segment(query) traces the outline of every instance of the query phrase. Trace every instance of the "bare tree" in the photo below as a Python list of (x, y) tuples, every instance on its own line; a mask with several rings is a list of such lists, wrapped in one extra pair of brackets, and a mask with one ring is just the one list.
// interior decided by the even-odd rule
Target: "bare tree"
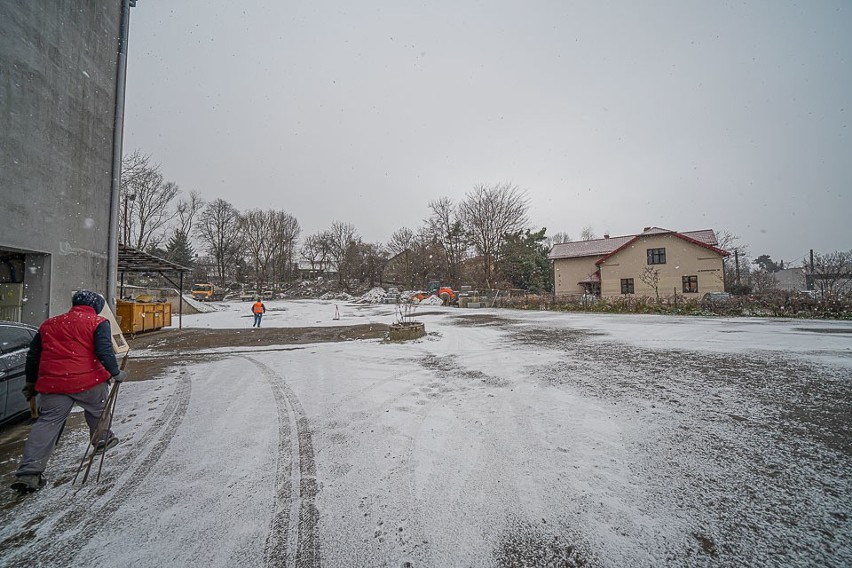
[(516, 186), (508, 183), (503, 183), (489, 187), (478, 185), (468, 194), (460, 206), (461, 219), (468, 234), (482, 260), (484, 282), (487, 287), (491, 286), (493, 270), (499, 254), (501, 244), (507, 234), (514, 233), (525, 228), (527, 224), (528, 199), (525, 193)]
[(550, 245), (566, 243), (572, 241), (572, 239), (568, 233), (564, 232), (558, 232), (553, 234), (550, 238)]
[(418, 239), (419, 245), (416, 250), (415, 261), (415, 283), (425, 283), (432, 280), (438, 280), (446, 284), (457, 285), (466, 278), (464, 271), (465, 266), (464, 261), (469, 256), (466, 248), (454, 267), (448, 266), (445, 247), (441, 242), (437, 241), (426, 226), (421, 226), (418, 232)]
[(353, 268), (352, 263), (355, 260), (351, 253), (351, 249), (361, 240), (355, 228), (352, 224), (334, 221), (326, 234), (328, 241), (330, 257), (337, 266), (338, 274), (338, 282), (344, 285)]
[(461, 218), (460, 207), (456, 206), (449, 198), (444, 197), (428, 203), (432, 213), (426, 220), (426, 231), (429, 239), (440, 246), (445, 270), (444, 278), (450, 282), (458, 285), (461, 274), (461, 264), (466, 258), (470, 240), (468, 236)]
[(580, 236), (580, 240), (587, 241), (594, 240), (598, 238), (594, 232), (592, 226), (587, 226), (582, 229)]
[(396, 255), (407, 250), (411, 250), (417, 245), (417, 236), (414, 231), (407, 227), (402, 227), (394, 232), (387, 244), (387, 248), (391, 255)]
[(205, 203), (197, 191), (191, 191), (187, 200), (179, 200), (176, 207), (176, 214), (178, 221), (178, 225), (176, 229), (186, 235), (192, 235), (194, 222), (195, 218), (203, 208)]
[(195, 217), (204, 206), (204, 202), (197, 192), (191, 191), (187, 200), (179, 200), (175, 209), (177, 221), (171, 231), (166, 247), (166, 258), (171, 261), (187, 267), (194, 266), (194, 249), (191, 237), (194, 224)]
[(749, 249), (748, 245), (742, 243), (740, 237), (727, 230), (722, 230), (717, 233), (718, 248), (726, 251), (731, 254), (723, 259), (723, 273), (722, 277), (725, 290), (737, 294), (742, 294), (747, 287), (745, 283), (749, 281), (750, 274)]
[(120, 190), (124, 198), (127, 211), (127, 236), (137, 249), (142, 250), (158, 246), (163, 239), (163, 229), (172, 217), (169, 206), (180, 190), (175, 183), (165, 181), (159, 166), (150, 164), (150, 157), (137, 150), (123, 159), (123, 171)]
[(273, 239), (274, 211), (265, 211), (258, 209), (252, 209), (241, 214), (239, 220), (240, 230), (243, 237), (243, 241), (248, 258), (254, 269), (254, 277), (257, 291), (264, 289), (269, 281), (271, 261), (275, 254), (276, 246)]
[(298, 222), (294, 216), (283, 211), (273, 211), (271, 215), (271, 236), (273, 249), (272, 268), (272, 277), (274, 282), (278, 282), (283, 277), (290, 277), (292, 270), (292, 265), (295, 254), (296, 243), (301, 230)]
[(360, 240), (350, 241), (346, 255), (347, 276), (351, 278), (356, 278), (360, 281), (367, 282), (371, 287), (382, 281), (382, 273), (388, 259), (387, 250), (379, 243), (365, 243)]
[(806, 260), (804, 264), (806, 278), (810, 288), (817, 290), (822, 298), (834, 298), (852, 292), (852, 250), (846, 252), (840, 251), (824, 254), (814, 253), (813, 258), (813, 270), (811, 270), (810, 260)]
[(326, 232), (319, 232), (306, 238), (300, 250), (300, 256), (305, 260), (310, 263), (312, 272), (321, 271), (326, 268), (330, 259), (330, 240)]
[(418, 234), (405, 226), (394, 232), (387, 244), (387, 249), (392, 261), (388, 268), (392, 273), (391, 277), (395, 283), (401, 283), (413, 289), (417, 280), (418, 266), (422, 265), (418, 258), (423, 248)]
[(120, 218), (121, 239), (124, 244), (130, 245), (133, 225), (133, 208), (136, 197), (133, 188), (143, 183), (145, 177), (149, 176), (151, 171), (150, 156), (144, 154), (138, 149), (123, 157), (120, 186), (120, 191), (122, 202), (122, 214)]
[(241, 242), (241, 237), (239, 221), (239, 212), (228, 202), (221, 199), (217, 199), (208, 204), (201, 213), (199, 217), (199, 222), (196, 228), (196, 235), (200, 238), (208, 252), (215, 262), (220, 283), (224, 285), (228, 267), (235, 266)]
[(777, 280), (774, 274), (767, 270), (763, 269), (751, 271), (750, 280), (753, 291), (757, 293), (764, 293), (773, 290), (777, 287)]
[(650, 266), (646, 266), (640, 276), (640, 280), (648, 286), (653, 289), (657, 302), (660, 302), (659, 288), (660, 278), (660, 270)]

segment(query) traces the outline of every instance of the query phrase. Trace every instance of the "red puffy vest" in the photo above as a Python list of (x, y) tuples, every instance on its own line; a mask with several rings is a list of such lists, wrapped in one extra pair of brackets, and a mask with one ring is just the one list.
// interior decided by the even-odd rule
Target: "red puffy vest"
[(107, 320), (97, 315), (91, 306), (79, 305), (73, 307), (69, 312), (46, 320), (39, 328), (42, 350), (40, 358), (36, 390), (41, 393), (52, 393), (75, 394), (89, 389), (109, 379), (110, 374), (103, 366), (95, 354), (94, 345), (94, 333), (98, 325)]

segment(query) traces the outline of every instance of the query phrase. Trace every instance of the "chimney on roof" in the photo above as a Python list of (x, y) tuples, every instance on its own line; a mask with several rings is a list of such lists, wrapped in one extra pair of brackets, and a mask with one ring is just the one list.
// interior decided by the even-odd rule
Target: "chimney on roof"
[(651, 227), (644, 227), (643, 232), (647, 232)]
[(604, 239), (609, 239), (610, 237), (609, 233), (604, 233)]

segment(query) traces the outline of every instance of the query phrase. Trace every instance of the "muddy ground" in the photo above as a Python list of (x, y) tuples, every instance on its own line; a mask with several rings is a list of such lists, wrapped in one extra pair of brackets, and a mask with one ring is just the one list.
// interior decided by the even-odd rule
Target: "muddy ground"
[(229, 353), (239, 352), (241, 348), (252, 348), (274, 346), (284, 347), (292, 345), (386, 338), (389, 325), (377, 323), (349, 326), (286, 328), (218, 329), (200, 328), (170, 329), (130, 338), (128, 344), (133, 352), (144, 350), (151, 355), (134, 355), (127, 369), (134, 381), (154, 378), (177, 364), (199, 358), (198, 352), (208, 352), (203, 357), (209, 357), (209, 350), (227, 348)]

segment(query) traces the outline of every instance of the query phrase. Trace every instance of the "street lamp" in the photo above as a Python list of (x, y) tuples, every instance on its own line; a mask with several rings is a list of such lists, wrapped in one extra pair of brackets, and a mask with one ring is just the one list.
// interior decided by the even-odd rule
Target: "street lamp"
[(130, 236), (130, 232), (128, 222), (128, 201), (135, 201), (136, 195), (134, 194), (129, 194), (125, 196), (124, 207), (124, 237), (123, 241), (125, 246), (127, 247)]

